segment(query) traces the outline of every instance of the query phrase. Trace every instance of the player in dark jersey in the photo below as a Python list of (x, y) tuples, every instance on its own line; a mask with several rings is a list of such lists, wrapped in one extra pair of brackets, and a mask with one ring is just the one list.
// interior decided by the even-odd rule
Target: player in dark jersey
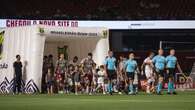
[(14, 73), (14, 77), (15, 75), (14, 80), (15, 78), (14, 83), (14, 85), (13, 90), (14, 94), (19, 93), (21, 93), (21, 88), (22, 74), (22, 62), (19, 60), (21, 59), (20, 55), (16, 55), (16, 59), (18, 59), (13, 63)]
[(63, 93), (64, 83), (65, 74), (67, 71), (68, 64), (66, 60), (64, 58), (64, 54), (60, 54), (60, 58), (58, 59), (56, 63), (55, 76), (57, 81), (57, 85), (58, 93)]
[(95, 63), (93, 59), (92, 60), (93, 56), (92, 53), (88, 53), (88, 57), (83, 59), (81, 62), (82, 66), (82, 69), (84, 70), (82, 70), (87, 80), (88, 80), (86, 85), (87, 87), (86, 88), (86, 92), (89, 93), (90, 96), (92, 93), (92, 85), (93, 73), (92, 69), (93, 71), (93, 64)]

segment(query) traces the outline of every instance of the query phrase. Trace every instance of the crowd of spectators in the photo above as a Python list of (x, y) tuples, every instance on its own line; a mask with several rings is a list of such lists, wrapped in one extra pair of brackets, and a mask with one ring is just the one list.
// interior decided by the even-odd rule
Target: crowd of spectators
[(27, 0), (29, 1), (23, 0), (16, 1), (10, 0), (1, 0), (1, 12), (0, 14), (1, 18), (9, 18), (32, 19), (66, 19), (89, 20), (160, 20), (191, 19), (195, 19), (195, 0), (59, 0), (55, 1), (37, 0)]

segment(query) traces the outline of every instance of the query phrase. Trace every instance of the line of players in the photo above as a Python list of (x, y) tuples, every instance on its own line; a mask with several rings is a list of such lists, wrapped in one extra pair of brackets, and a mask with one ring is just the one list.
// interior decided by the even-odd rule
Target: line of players
[(118, 62), (114, 56), (112, 51), (108, 51), (108, 56), (105, 58), (104, 65), (102, 65), (97, 69), (95, 63), (92, 58), (92, 53), (88, 53), (88, 57), (84, 58), (79, 64), (77, 56), (73, 61), (68, 63), (64, 58), (64, 54), (61, 54), (59, 59), (57, 60), (56, 65), (54, 71), (54, 77), (52, 74), (51, 69), (48, 69), (46, 76), (46, 80), (47, 88), (48, 93), (53, 93), (54, 84), (57, 88), (58, 93), (68, 93), (73, 90), (76, 95), (80, 93), (86, 93), (91, 95), (100, 91), (104, 94), (108, 93), (112, 95), (114, 91), (120, 94), (124, 91), (128, 94), (136, 94), (138, 91), (138, 74), (145, 75), (147, 79), (147, 85), (146, 92), (149, 94), (153, 92), (157, 92), (156, 93), (161, 95), (164, 78), (168, 75), (168, 94), (176, 94), (174, 87), (174, 81), (175, 71), (178, 67), (179, 72), (183, 73), (176, 58), (174, 49), (170, 49), (170, 54), (166, 57), (163, 56), (163, 49), (158, 49), (158, 55), (154, 56), (154, 52), (150, 52), (147, 58), (146, 58), (141, 66), (141, 72), (138, 67), (138, 66), (134, 53), (130, 53), (128, 59), (121, 57)]

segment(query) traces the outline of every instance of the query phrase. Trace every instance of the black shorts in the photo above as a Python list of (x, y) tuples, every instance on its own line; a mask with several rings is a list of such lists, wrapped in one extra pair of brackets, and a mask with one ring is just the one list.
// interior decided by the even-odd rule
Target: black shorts
[(175, 76), (175, 68), (168, 68), (169, 73), (168, 74), (169, 79), (170, 78), (174, 78)]
[(164, 70), (156, 70), (157, 76), (162, 77), (166, 76), (165, 75), (164, 76), (165, 72)]
[(127, 77), (128, 78), (133, 80), (134, 78), (135, 73), (133, 72), (128, 72), (126, 73)]
[(73, 77), (74, 82), (80, 82), (80, 75), (81, 74), (78, 73), (74, 74), (74, 79)]
[(88, 81), (85, 81), (89, 83), (88, 84), (90, 87), (92, 85), (93, 75), (91, 74), (87, 74), (86, 73), (85, 78), (87, 78)]
[(54, 85), (54, 81), (48, 81), (47, 84), (47, 88), (49, 88)]
[(115, 76), (117, 76), (115, 70), (107, 70), (108, 78), (110, 80), (118, 78)]

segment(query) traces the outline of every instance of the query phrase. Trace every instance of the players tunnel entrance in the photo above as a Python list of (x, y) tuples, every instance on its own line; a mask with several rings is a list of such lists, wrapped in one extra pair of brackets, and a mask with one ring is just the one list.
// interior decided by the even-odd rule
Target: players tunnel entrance
[[(41, 36), (45, 36), (44, 53), (43, 52), (44, 57), (48, 60), (52, 56), (53, 56), (52, 61), (48, 62), (48, 64), (44, 62), (43, 61), (42, 80), (42, 90), (45, 91), (44, 87), (45, 83), (45, 77), (47, 70), (47, 65), (51, 66), (52, 62), (54, 67), (61, 53), (62, 54), (64, 54), (64, 58), (69, 61), (73, 61), (74, 56), (77, 56), (80, 63), (81, 59), (85, 58), (89, 52), (93, 53), (93, 59), (98, 65), (102, 65), (108, 50), (108, 33), (106, 35), (105, 32), (108, 32), (105, 28), (65, 28), (67, 29), (61, 28), (57, 28), (59, 29), (49, 27), (51, 28), (48, 28), (41, 30), (44, 31)], [(52, 73), (54, 72), (53, 70)]]

